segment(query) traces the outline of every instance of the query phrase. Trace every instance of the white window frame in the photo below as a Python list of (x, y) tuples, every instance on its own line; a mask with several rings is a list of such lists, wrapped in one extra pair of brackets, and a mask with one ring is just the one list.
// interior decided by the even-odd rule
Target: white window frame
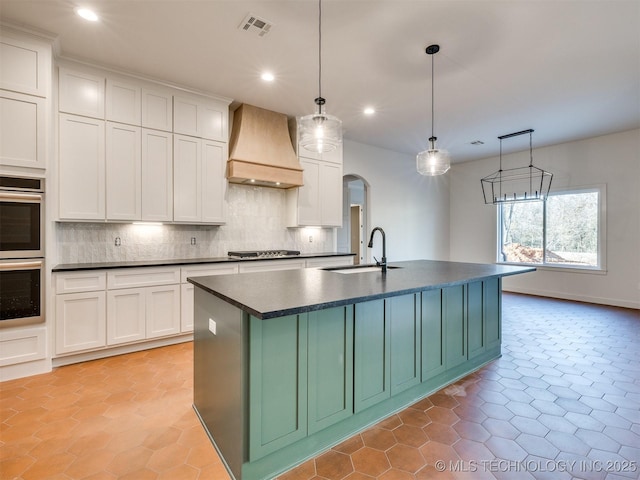
[[(502, 261), (501, 256), (502, 232), (502, 204), (497, 205), (497, 237), (495, 257), (498, 264), (520, 266), (524, 265), (529, 266), (533, 266), (541, 270), (545, 270), (582, 273), (607, 274), (606, 264), (606, 232), (607, 228), (606, 217), (606, 184), (597, 184), (599, 185), (576, 187), (567, 187), (552, 191), (548, 196), (597, 192), (599, 193), (598, 202), (598, 265), (594, 266), (586, 266), (546, 263), (516, 262)], [(546, 245), (546, 202), (543, 208), (543, 250)]]

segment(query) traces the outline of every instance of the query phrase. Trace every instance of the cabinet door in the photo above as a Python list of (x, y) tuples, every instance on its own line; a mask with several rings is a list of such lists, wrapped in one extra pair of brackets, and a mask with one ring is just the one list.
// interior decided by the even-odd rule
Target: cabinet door
[(301, 158), (300, 162), (303, 169), (303, 179), (304, 185), (298, 188), (298, 206), (297, 204), (298, 225), (315, 226), (320, 226), (322, 222), (319, 200), (320, 198), (320, 166), (319, 162)]
[(139, 126), (141, 123), (141, 89), (139, 86), (118, 80), (108, 78), (106, 82), (106, 119), (111, 121), (129, 124)]
[(146, 305), (145, 302), (145, 288), (114, 290), (107, 292), (107, 341), (108, 345), (115, 345), (130, 342), (144, 340), (146, 331), (145, 326)]
[(21, 167), (44, 169), (46, 165), (46, 123), (45, 102), (43, 98), (6, 91), (0, 91), (0, 164)]
[(470, 359), (485, 352), (484, 316), (483, 289), (483, 281), (469, 283), (466, 287), (467, 313), (467, 338), (468, 358)]
[(249, 376), (249, 388), (253, 399), (249, 407), (249, 461), (253, 461), (275, 451), (300, 439), (307, 435), (307, 315), (292, 315), (263, 321), (250, 316), (249, 335), (249, 354), (251, 358)]
[(142, 129), (141, 193), (141, 219), (147, 221), (173, 221), (173, 162), (172, 137), (170, 133), (146, 129)]
[(177, 222), (200, 222), (202, 216), (201, 211), (202, 207), (201, 202), (202, 195), (201, 190), (201, 155), (200, 140), (186, 136), (180, 135), (174, 135), (174, 220)]
[(501, 342), (501, 278), (493, 278), (483, 281), (483, 288), (484, 315), (485, 335), (485, 347), (489, 349), (500, 346)]
[(153, 338), (180, 333), (180, 285), (167, 285), (169, 286), (149, 287), (146, 290), (146, 338)]
[(437, 289), (425, 291), (421, 293), (422, 301), (421, 311), (422, 321), (422, 329), (421, 333), (422, 341), (422, 350), (421, 354), (422, 362), (422, 381), (425, 381), (440, 373), (445, 370), (445, 366), (444, 345), (443, 340), (444, 336), (442, 316), (442, 290)]
[(194, 327), (194, 285), (190, 283), (181, 284), (181, 296), (180, 300), (181, 306), (181, 312), (180, 316), (181, 322), (181, 332), (188, 332), (193, 331)]
[(61, 67), (59, 70), (59, 111), (101, 119), (105, 119), (105, 79), (104, 77), (71, 70)]
[(354, 409), (356, 413), (365, 409), (385, 399), (390, 397), (390, 364), (389, 351), (390, 331), (386, 313), (384, 299), (355, 304), (354, 351)]
[(70, 115), (60, 114), (59, 139), (59, 218), (66, 219), (105, 220), (105, 130), (104, 121)]
[(55, 348), (56, 354), (61, 354), (106, 347), (106, 314), (105, 291), (98, 292), (88, 292), (60, 295), (56, 295), (56, 308), (55, 329), (56, 335)]
[(342, 226), (342, 197), (343, 189), (342, 168), (341, 164), (324, 163), (320, 165), (319, 192), (318, 190), (321, 215), (321, 226)]
[(223, 103), (214, 102), (209, 100), (202, 103), (199, 107), (200, 124), (202, 128), (201, 134), (202, 138), (224, 142), (228, 142), (228, 106)]
[(222, 102), (217, 102), (213, 100), (202, 97), (183, 95), (173, 97), (173, 129), (174, 133), (187, 135), (225, 142), (228, 142), (228, 106)]
[(141, 134), (140, 127), (111, 122), (107, 122), (106, 127), (106, 215), (108, 220), (141, 220)]
[(16, 38), (5, 31), (0, 37), (0, 75), (0, 88), (42, 97), (48, 96), (50, 83), (51, 61), (51, 46), (25, 39)]
[(416, 310), (416, 298), (414, 294), (392, 297), (386, 300), (388, 304), (390, 331), (390, 379), (391, 395), (394, 395), (420, 383), (420, 325)]
[(200, 124), (200, 119), (198, 113), (198, 100), (188, 96), (173, 96), (173, 109), (174, 113), (173, 118), (173, 129), (174, 133), (197, 137), (201, 137), (202, 127)]
[(220, 224), (225, 222), (225, 201), (226, 183), (225, 172), (227, 156), (227, 145), (223, 143), (205, 140), (202, 140), (202, 222), (212, 224)]
[(308, 430), (310, 434), (327, 427), (353, 414), (353, 306), (348, 306), (317, 311), (309, 313), (308, 336)]
[(142, 126), (147, 128), (156, 129), (168, 132), (172, 131), (173, 112), (172, 95), (169, 93), (147, 88), (142, 88)]
[(447, 369), (457, 366), (467, 360), (467, 349), (466, 330), (464, 289), (463, 285), (444, 288), (442, 294), (442, 303), (443, 321), (445, 325), (445, 344), (446, 366)]
[(316, 151), (311, 150), (311, 151), (305, 149), (301, 147), (298, 147), (298, 155), (302, 157), (306, 157), (324, 162), (328, 162), (332, 163), (341, 164), (343, 163), (343, 146), (341, 145), (333, 150), (329, 152), (319, 153)]

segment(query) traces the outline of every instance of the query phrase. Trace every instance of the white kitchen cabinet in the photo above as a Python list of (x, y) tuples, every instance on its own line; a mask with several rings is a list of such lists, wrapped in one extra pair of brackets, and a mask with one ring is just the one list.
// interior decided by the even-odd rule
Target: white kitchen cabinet
[(73, 70), (63, 67), (59, 67), (59, 111), (62, 112), (80, 115), (100, 119), (105, 119), (105, 77), (85, 72)]
[(225, 196), (227, 183), (225, 176), (225, 169), (228, 156), (226, 143), (207, 140), (201, 140), (201, 147), (202, 175), (202, 217), (201, 222), (209, 224), (220, 224), (225, 222), (226, 208)]
[(105, 128), (104, 121), (67, 114), (59, 114), (59, 163), (58, 167), (59, 189), (59, 219), (64, 220), (105, 220)]
[(73, 293), (56, 295), (55, 344), (55, 354), (63, 354), (106, 347), (106, 314), (105, 291)]
[(219, 264), (189, 265), (181, 268), (181, 327), (181, 332), (188, 332), (193, 331), (194, 303), (194, 285), (187, 282), (187, 278), (192, 277), (229, 274), (233, 274), (238, 273), (238, 263), (221, 263)]
[(146, 338), (155, 338), (180, 333), (181, 329), (180, 308), (180, 285), (168, 285), (170, 286), (150, 287), (146, 289)]
[(182, 135), (174, 135), (174, 167), (173, 171), (174, 185), (174, 222), (218, 224), (224, 223), (226, 180), (224, 174), (226, 159), (227, 145), (223, 143), (210, 141)]
[(287, 270), (305, 268), (306, 264), (304, 258), (297, 258), (295, 259), (269, 260), (263, 261), (247, 261), (239, 262), (239, 273), (252, 272), (261, 272), (270, 271)]
[(336, 256), (332, 257), (322, 257), (312, 258), (306, 259), (306, 268), (320, 268), (333, 267), (348, 266), (353, 265), (354, 260), (354, 256)]
[(303, 179), (304, 185), (296, 189), (287, 190), (288, 227), (306, 226), (338, 227), (342, 225), (342, 165), (338, 163), (333, 163), (304, 158), (300, 158), (300, 162), (303, 169)]
[(173, 100), (173, 129), (174, 133), (220, 141), (224, 142), (228, 142), (228, 102), (218, 101), (209, 98), (186, 94), (184, 95), (174, 95)]
[(106, 122), (106, 219), (111, 220), (141, 220), (141, 215), (141, 131), (140, 127), (111, 122)]
[(133, 82), (126, 82), (119, 79), (107, 78), (106, 83), (106, 120), (140, 126), (141, 124), (141, 115), (142, 111), (141, 104), (141, 87)]
[(107, 345), (113, 345), (132, 342), (180, 333), (180, 285), (175, 285), (108, 290), (107, 295)]
[(146, 335), (146, 288), (132, 288), (127, 289), (107, 291), (107, 345), (113, 345), (144, 340)]
[(14, 166), (40, 169), (44, 170), (46, 166), (46, 100), (41, 97), (0, 90), (0, 164)]
[(141, 189), (141, 220), (159, 222), (173, 221), (173, 149), (171, 133), (143, 128), (142, 130), (141, 169), (142, 182)]
[(202, 166), (201, 156), (200, 139), (174, 134), (174, 167), (173, 171), (174, 183), (174, 221), (196, 223), (200, 221), (202, 214), (201, 172)]
[(173, 114), (173, 100), (172, 93), (150, 88), (142, 87), (142, 126), (148, 128), (160, 130), (168, 132), (172, 132)]
[(310, 151), (298, 146), (297, 151), (298, 156), (302, 159), (302, 157), (321, 161), (325, 162), (341, 164), (343, 163), (343, 150), (341, 146), (329, 152), (319, 153), (316, 151)]
[(45, 97), (49, 96), (51, 73), (51, 47), (47, 42), (41, 41), (20, 32), (12, 32), (9, 28), (4, 28), (0, 37), (0, 88), (31, 95)]

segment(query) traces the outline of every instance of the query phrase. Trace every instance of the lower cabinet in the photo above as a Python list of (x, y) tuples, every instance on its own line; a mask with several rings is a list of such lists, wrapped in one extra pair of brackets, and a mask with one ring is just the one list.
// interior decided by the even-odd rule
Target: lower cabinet
[(355, 412), (361, 411), (385, 399), (390, 397), (390, 363), (389, 352), (390, 330), (386, 315), (385, 300), (382, 299), (355, 304), (354, 349), (354, 408)]
[(465, 285), (458, 285), (445, 288), (442, 291), (442, 314), (444, 321), (444, 334), (445, 364), (447, 369), (457, 366), (463, 363), (467, 360), (467, 328), (465, 314)]
[(112, 345), (171, 335), (180, 333), (180, 285), (175, 285), (160, 286), (107, 291), (107, 344)]
[(442, 310), (442, 299), (443, 293), (442, 289), (436, 289), (421, 292), (421, 340), (422, 344), (421, 359), (421, 379), (423, 382), (441, 373), (446, 369), (443, 338), (444, 330)]
[(308, 319), (308, 430), (310, 434), (332, 425), (353, 414), (353, 305), (311, 312)]
[(106, 345), (106, 307), (104, 291), (94, 291), (90, 292), (69, 293), (56, 296), (56, 305), (55, 350), (56, 354), (62, 354), (86, 350), (102, 348)]
[(249, 405), (249, 460), (253, 461), (305, 437), (307, 432), (307, 314), (302, 314), (271, 319), (264, 321), (251, 316), (249, 326), (249, 354), (251, 358), (249, 376), (249, 388), (252, 400)]

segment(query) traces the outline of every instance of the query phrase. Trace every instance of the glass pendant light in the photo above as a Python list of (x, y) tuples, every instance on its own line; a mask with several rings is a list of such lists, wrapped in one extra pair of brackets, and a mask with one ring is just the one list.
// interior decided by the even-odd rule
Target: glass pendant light
[(432, 61), (431, 104), (431, 136), (429, 139), (430, 148), (419, 153), (416, 158), (416, 167), (419, 174), (427, 176), (432, 176), (441, 175), (447, 172), (450, 168), (450, 156), (445, 150), (437, 149), (435, 143), (437, 139), (434, 135), (434, 66), (433, 57), (440, 49), (439, 45), (436, 44), (426, 47), (426, 53), (431, 56)]
[(321, 77), (322, 71), (321, 62), (322, 42), (321, 23), (322, 15), (321, 0), (318, 1), (319, 21), (319, 41), (318, 58), (319, 68), (318, 83), (319, 93), (315, 101), (317, 108), (316, 113), (301, 117), (298, 121), (299, 144), (306, 150), (318, 153), (323, 153), (331, 151), (337, 148), (342, 142), (342, 122), (336, 117), (325, 113), (324, 108), (326, 101), (322, 96), (321, 91)]

